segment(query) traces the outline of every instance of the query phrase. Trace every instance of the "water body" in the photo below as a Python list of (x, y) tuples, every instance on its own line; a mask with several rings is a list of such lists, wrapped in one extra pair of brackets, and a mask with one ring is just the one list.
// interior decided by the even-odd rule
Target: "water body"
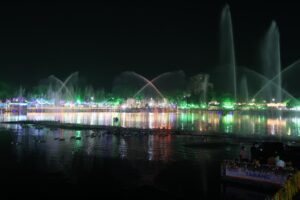
[[(64, 197), (73, 197), (95, 195), (103, 195), (144, 198), (152, 198), (163, 197), (175, 199), (184, 199), (196, 196), (200, 199), (263, 199), (275, 191), (268, 191), (231, 184), (223, 184), (220, 175), (220, 165), (222, 160), (237, 158), (242, 144), (249, 148), (250, 143), (230, 139), (222, 137), (204, 137), (183, 135), (153, 135), (137, 134), (117, 135), (102, 133), (95, 134), (89, 130), (73, 130), (40, 128), (15, 124), (2, 124), (0, 129), (1, 145), (1, 155), (4, 161), (0, 168), (3, 187), (10, 191), (18, 185), (22, 194), (37, 195), (46, 195), (56, 197), (60, 191)], [(194, 130), (200, 134), (206, 132), (232, 134), (240, 132), (242, 134), (259, 134), (291, 137), (298, 138), (297, 116), (289, 116), (278, 118), (262, 115), (243, 115), (236, 113), (230, 113), (223, 115), (216, 112), (185, 112), (183, 113), (34, 113), (30, 113), (26, 116), (3, 115), (1, 120), (55, 120), (63, 122), (146, 128), (167, 128), (185, 130)], [(191, 146), (191, 144), (200, 144), (204, 141), (217, 145), (207, 146)], [(112, 120), (118, 116), (120, 120), (116, 123)], [(285, 131), (291, 129), (290, 135)], [(73, 139), (80, 136), (80, 140)]]
[[(194, 131), (196, 134), (207, 133), (235, 134), (241, 136), (251, 136), (258, 137), (262, 136), (267, 137), (272, 137), (292, 139), (300, 139), (300, 113), (288, 114), (284, 115), (280, 114), (264, 114), (260, 113), (252, 114), (248, 114), (241, 112), (228, 112), (228, 113), (212, 111), (201, 111), (197, 112), (157, 113), (142, 112), (134, 113), (105, 112), (91, 113), (86, 113), (82, 112), (78, 113), (29, 113), (26, 115), (1, 115), (0, 121), (36, 120), (58, 121), (64, 123), (69, 123), (93, 125), (115, 126), (127, 128), (156, 129), (158, 128), (173, 129), (184, 131)], [(116, 116), (119, 120), (117, 122), (113, 120)]]

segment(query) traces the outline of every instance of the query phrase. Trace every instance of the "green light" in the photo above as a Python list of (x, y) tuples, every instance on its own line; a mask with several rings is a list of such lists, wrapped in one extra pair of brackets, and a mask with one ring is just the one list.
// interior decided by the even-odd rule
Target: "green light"
[(81, 137), (81, 132), (80, 131), (76, 131), (76, 137)]
[(286, 105), (286, 107), (291, 108), (297, 110), (300, 108), (300, 100), (296, 99), (291, 99), (283, 103), (287, 104)]
[(180, 117), (181, 121), (187, 122), (188, 120), (188, 115), (185, 113), (181, 113)]
[(233, 132), (233, 127), (234, 119), (232, 114), (229, 114), (225, 115), (222, 119), (222, 124), (224, 127), (224, 132), (227, 133)]
[(229, 109), (227, 110), (231, 109), (234, 109), (234, 103), (232, 102), (222, 102), (222, 104), (221, 104), (224, 109)]
[(221, 101), (221, 106), (223, 109), (230, 110), (234, 109), (235, 105), (235, 102), (233, 101), (234, 100), (228, 97), (225, 98), (224, 97)]
[(229, 114), (225, 116), (224, 115), (223, 120), (224, 124), (227, 124), (228, 125), (233, 123), (233, 115), (231, 114)]
[(266, 106), (262, 105), (257, 105), (257, 109), (261, 110), (265, 110), (266, 108)]
[(200, 106), (201, 109), (206, 109), (207, 108), (207, 104), (203, 103), (201, 103)]
[(182, 109), (187, 109), (188, 107), (187, 103), (185, 101), (181, 101), (180, 103), (179, 101), (179, 108)]
[(120, 98), (115, 98), (111, 97), (111, 98), (107, 100), (108, 105), (111, 106), (115, 106), (113, 107), (120, 106), (122, 103), (123, 105), (124, 99)]
[(181, 109), (206, 109), (207, 107), (208, 106), (204, 103), (198, 104), (192, 103), (188, 103), (184, 101), (180, 101), (182, 102), (179, 102), (178, 107)]

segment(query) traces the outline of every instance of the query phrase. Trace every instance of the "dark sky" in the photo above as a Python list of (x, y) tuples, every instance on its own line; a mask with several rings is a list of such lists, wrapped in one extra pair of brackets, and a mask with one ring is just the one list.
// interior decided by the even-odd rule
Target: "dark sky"
[[(219, 44), (219, 21), (222, 8), (226, 3), (226, 1), (199, 1), (192, 3), (187, 1), (166, 3), (158, 2), (129, 3), (124, 0), (123, 4), (118, 2), (93, 4), (65, 3), (24, 3), (0, 4), (0, 54), (1, 80), (29, 86), (37, 85), (40, 80), (53, 74), (63, 79), (71, 73), (77, 71), (93, 85), (98, 86), (110, 87), (115, 76), (126, 70), (139, 72), (149, 78), (153, 78), (160, 73), (182, 69), (189, 75), (210, 71), (218, 64)], [(251, 66), (255, 70), (260, 70), (255, 66), (259, 42), (268, 28), (272, 19), (276, 20), (280, 29), (281, 39), (282, 62), (284, 66), (300, 58), (300, 25), (299, 5), (289, 3), (273, 3), (258, 1), (240, 1), (234, 2), (228, 1), (231, 8), (233, 21), (237, 61), (239, 65)]]

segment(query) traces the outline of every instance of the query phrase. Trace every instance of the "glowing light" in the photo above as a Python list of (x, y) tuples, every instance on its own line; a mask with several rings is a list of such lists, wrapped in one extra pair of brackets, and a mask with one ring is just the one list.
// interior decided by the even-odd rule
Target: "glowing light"
[(124, 110), (128, 107), (126, 106), (128, 105), (124, 104), (120, 107)]
[(230, 101), (225, 101), (223, 102), (222, 103), (222, 108), (229, 110), (234, 109), (234, 103)]
[(200, 108), (205, 109), (207, 108), (207, 104), (203, 103), (201, 105), (200, 103)]
[(77, 98), (76, 101), (77, 104), (81, 104), (82, 103), (80, 98)]
[(233, 123), (233, 115), (231, 114), (226, 115), (224, 118), (223, 116), (223, 121), (225, 124), (229, 124)]
[(280, 108), (285, 108), (286, 107), (286, 103), (267, 103), (267, 107), (271, 107)]

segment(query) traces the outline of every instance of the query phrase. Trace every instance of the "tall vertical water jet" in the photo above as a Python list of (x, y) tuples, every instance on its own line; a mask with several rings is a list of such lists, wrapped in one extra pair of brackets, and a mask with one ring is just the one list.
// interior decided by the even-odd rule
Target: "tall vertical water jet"
[(207, 102), (207, 94), (209, 83), (209, 75), (205, 75), (204, 78), (204, 80), (202, 86), (203, 93), (202, 98), (202, 102)]
[(273, 83), (278, 86), (276, 87), (272, 87), (271, 85), (267, 87), (266, 88), (264, 94), (265, 98), (270, 101), (270, 100), (274, 98), (277, 102), (281, 102), (282, 100), (282, 88), (281, 67), (280, 46), (280, 36), (278, 27), (275, 21), (272, 21), (271, 25), (267, 32), (263, 41), (261, 52), (261, 61), (263, 69), (263, 73), (269, 80), (273, 79)]
[(234, 94), (234, 98), (236, 101), (237, 97), (237, 83), (236, 66), (235, 53), (234, 46), (233, 31), (232, 24), (230, 8), (226, 4), (222, 11), (220, 25), (220, 61), (222, 66), (225, 66), (229, 68), (228, 75), (228, 81), (230, 84), (230, 92)]

